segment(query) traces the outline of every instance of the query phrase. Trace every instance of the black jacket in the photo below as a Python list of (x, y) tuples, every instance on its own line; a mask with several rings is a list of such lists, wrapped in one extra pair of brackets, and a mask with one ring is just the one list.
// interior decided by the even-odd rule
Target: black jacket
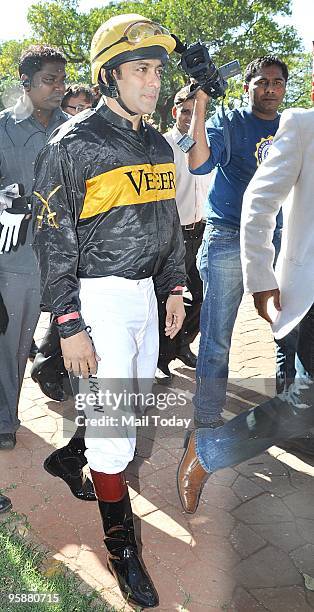
[[(79, 277), (93, 278), (114, 275), (130, 279), (155, 278), (156, 291), (162, 296), (167, 295), (172, 288), (185, 283), (184, 255), (185, 251), (175, 200), (175, 170), (171, 148), (162, 136), (151, 126), (143, 123), (138, 131), (133, 130), (130, 122), (113, 112), (103, 103), (95, 110), (89, 110), (65, 123), (52, 137), (37, 159), (35, 171), (35, 193), (33, 203), (34, 248), (41, 268), (41, 308), (58, 315), (80, 310), (79, 293)], [(84, 321), (74, 320), (62, 325), (62, 336), (67, 337), (84, 328)]]

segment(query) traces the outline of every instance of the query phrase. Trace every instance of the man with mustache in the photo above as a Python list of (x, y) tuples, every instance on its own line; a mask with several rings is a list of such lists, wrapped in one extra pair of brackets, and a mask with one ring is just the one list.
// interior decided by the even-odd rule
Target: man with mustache
[[(134, 455), (136, 440), (136, 424), (132, 426), (133, 404), (127, 396), (151, 387), (158, 359), (158, 324), (156, 292), (167, 296), (165, 334), (173, 338), (181, 328), (185, 314), (182, 295), (185, 280), (184, 247), (175, 200), (175, 172), (172, 150), (161, 134), (141, 118), (155, 110), (161, 86), (162, 73), (176, 42), (165, 28), (138, 14), (112, 16), (94, 35), (91, 47), (92, 81), (99, 84), (102, 98), (96, 109), (85, 110), (59, 129), (37, 159), (34, 210), (34, 244), (41, 270), (42, 308), (53, 313), (60, 336), (64, 365), (78, 379), (79, 391), (76, 397), (86, 414), (85, 458), (88, 462), (98, 501), (108, 555), (108, 568), (117, 580), (123, 595), (130, 604), (145, 608), (158, 606), (158, 595), (138, 550), (125, 470)], [(57, 451), (46, 460), (46, 469), (56, 476), (59, 458), (64, 459), (64, 448)], [(122, 407), (114, 402), (113, 393), (122, 399)], [(124, 426), (124, 417), (132, 424)]]
[(18, 402), (26, 364), (39, 315), (39, 273), (32, 246), (30, 199), (33, 190), (34, 174), (34, 163), (39, 152), (46, 143), (51, 133), (69, 117), (59, 108), (65, 89), (65, 58), (59, 51), (44, 45), (36, 45), (31, 47), (22, 54), (19, 64), (19, 71), (23, 93), (13, 108), (6, 109), (0, 113), (0, 190), (13, 183), (23, 184), (25, 195), (14, 202), (14, 206), (3, 211), (0, 217), (0, 289), (1, 293), (0, 326), (0, 450), (13, 449), (16, 443), (16, 432), (20, 424), (17, 414)]
[[(249, 104), (226, 113), (225, 118), (218, 112), (206, 122), (206, 113), (209, 96), (201, 90), (196, 93), (191, 128), (191, 133), (196, 144), (189, 150), (189, 166), (193, 174), (206, 174), (213, 170), (213, 177), (206, 204), (207, 223), (198, 257), (200, 275), (204, 285), (204, 298), (201, 311), (200, 326), (201, 335), (196, 372), (196, 392), (193, 400), (195, 408), (195, 426), (216, 428), (223, 425), (221, 414), (225, 406), (231, 340), (234, 324), (243, 294), (243, 282), (240, 255), (240, 219), (244, 192), (259, 165), (266, 159), (279, 124), (280, 115), (277, 110), (284, 98), (288, 73), (287, 65), (275, 56), (265, 56), (254, 59), (246, 68), (244, 89), (248, 93)], [(278, 386), (284, 386), (286, 378), (294, 378), (293, 360), (289, 360), (286, 353), (287, 347), (279, 346), (281, 363), (277, 377)], [(277, 254), (280, 246), (282, 219), (279, 211), (273, 238)], [(286, 370), (291, 361), (293, 372), (286, 377)]]

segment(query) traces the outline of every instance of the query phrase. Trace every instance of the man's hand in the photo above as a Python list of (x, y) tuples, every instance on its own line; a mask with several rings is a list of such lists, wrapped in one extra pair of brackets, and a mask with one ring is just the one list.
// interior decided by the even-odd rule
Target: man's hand
[(193, 113), (189, 132), (189, 136), (195, 141), (195, 145), (188, 151), (188, 164), (191, 169), (194, 170), (204, 164), (208, 159), (211, 153), (208, 145), (205, 126), (207, 109), (207, 105), (210, 99), (206, 93), (200, 89), (196, 92)]
[(0, 237), (0, 254), (3, 254), (3, 252), (8, 252), (12, 246), (16, 246), (17, 245), (21, 224), (26, 214), (14, 214), (7, 212), (5, 209), (0, 216), (0, 222), (2, 226)]
[(170, 295), (167, 300), (166, 305), (166, 320), (165, 335), (173, 339), (180, 330), (182, 326), (184, 319), (186, 315), (182, 296), (178, 295)]
[(66, 339), (61, 338), (60, 343), (64, 361), (65, 368), (70, 371), (73, 371), (74, 376), (82, 376), (83, 378), (87, 378), (91, 375), (95, 375), (97, 372), (97, 362), (101, 360), (95, 351), (93, 344), (87, 332), (86, 331), (82, 331)]
[(207, 104), (211, 101), (211, 97), (202, 89), (198, 89), (198, 90), (195, 95), (195, 101), (196, 99), (199, 103), (204, 104), (207, 108)]
[(255, 307), (257, 310), (258, 314), (268, 322), (272, 324), (274, 319), (271, 319), (267, 311), (268, 300), (272, 299), (272, 303), (274, 307), (277, 311), (281, 311), (280, 298), (280, 292), (278, 288), (269, 290), (253, 293), (254, 303)]

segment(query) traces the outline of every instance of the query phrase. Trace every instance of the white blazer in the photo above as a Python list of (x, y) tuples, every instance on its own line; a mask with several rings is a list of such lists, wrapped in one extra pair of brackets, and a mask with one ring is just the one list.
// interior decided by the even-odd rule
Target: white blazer
[[(258, 169), (251, 181), (244, 195), (241, 222), (241, 254), (245, 291), (252, 293), (280, 287), (282, 310), (275, 319), (272, 326), (275, 337), (280, 339), (290, 332), (304, 316), (314, 302), (314, 110), (292, 109), (283, 112), (278, 130), (267, 158)], [(274, 250), (272, 244), (272, 237), (279, 208), (283, 206), (284, 217), (282, 247), (274, 274), (273, 268)]]

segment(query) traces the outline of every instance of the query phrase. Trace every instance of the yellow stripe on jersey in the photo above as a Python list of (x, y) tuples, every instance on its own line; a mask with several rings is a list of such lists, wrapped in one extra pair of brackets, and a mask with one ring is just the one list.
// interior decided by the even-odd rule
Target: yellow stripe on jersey
[(80, 219), (89, 218), (98, 214), (106, 212), (115, 207), (134, 205), (175, 198), (175, 167), (174, 163), (155, 164), (143, 164), (119, 167), (94, 177), (86, 181), (86, 193)]

